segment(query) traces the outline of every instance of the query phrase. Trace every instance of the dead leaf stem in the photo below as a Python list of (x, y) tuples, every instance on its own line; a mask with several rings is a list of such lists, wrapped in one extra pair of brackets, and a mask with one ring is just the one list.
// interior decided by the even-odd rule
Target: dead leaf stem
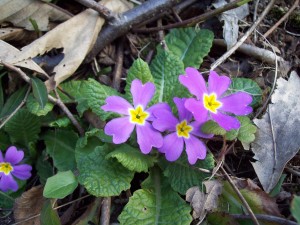
[(240, 39), (237, 43), (230, 48), (230, 49), (211, 65), (211, 70), (213, 70), (221, 64), (235, 52), (245, 41), (253, 32), (256, 28), (262, 21), (271, 9), (273, 6), (276, 0), (271, 0), (265, 9), (262, 13), (258, 18), (248, 30)]
[(101, 212), (100, 225), (109, 225), (110, 223), (110, 215), (111, 201), (111, 197), (108, 197), (104, 198), (102, 203)]
[[(274, 222), (278, 224), (289, 225), (297, 225), (297, 223), (293, 221), (288, 220), (284, 218), (274, 216), (270, 215), (259, 214), (255, 214), (255, 215), (257, 219), (266, 221), (270, 222)], [(251, 219), (250, 215), (231, 214), (230, 214), (230, 216), (231, 216), (237, 219)]]
[(125, 39), (121, 39), (117, 47), (116, 57), (114, 70), (113, 73), (113, 78), (112, 87), (119, 91), (120, 87), (120, 86), (122, 74), (123, 63), (124, 57), (124, 49), (123, 40)]
[(83, 5), (96, 11), (100, 14), (100, 16), (107, 20), (109, 20), (116, 19), (115, 14), (110, 10), (106, 7), (100, 3), (95, 2), (97, 1), (91, 0), (75, 0), (78, 2)]
[(222, 165), (220, 168), (220, 169), (223, 173), (230, 184), (239, 197), (249, 214), (250, 217), (254, 223), (254, 224), (259, 225), (260, 225), (255, 215), (247, 202), (241, 193), (232, 180), (226, 171), (223, 167)]

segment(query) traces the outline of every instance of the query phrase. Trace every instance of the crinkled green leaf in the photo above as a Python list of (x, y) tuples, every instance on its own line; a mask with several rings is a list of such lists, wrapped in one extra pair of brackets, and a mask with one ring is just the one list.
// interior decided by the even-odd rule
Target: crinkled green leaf
[(253, 99), (251, 106), (255, 107), (262, 103), (262, 91), (261, 89), (256, 82), (251, 79), (245, 78), (233, 78), (229, 90), (230, 93), (234, 93), (240, 91), (245, 92), (251, 95), (252, 95)]
[(55, 130), (50, 130), (44, 135), (43, 136), (43, 140), (45, 140), (46, 148), (47, 152), (52, 158), (55, 166), (59, 171), (72, 170), (76, 168), (75, 155), (75, 149), (76, 143), (78, 139), (78, 135), (73, 131), (71, 130), (67, 130), (57, 129)]
[(54, 175), (54, 171), (53, 167), (48, 160), (48, 156), (46, 152), (47, 151), (43, 151), (41, 155), (38, 158), (36, 162), (35, 167), (37, 171), (38, 177), (39, 175), (39, 179), (41, 183), (41, 184), (45, 185), (47, 179), (52, 176)]
[(297, 220), (298, 224), (300, 224), (300, 196), (294, 196), (294, 197), (291, 204), (291, 212), (294, 218)]
[(58, 119), (49, 123), (50, 128), (51, 127), (55, 127), (62, 128), (67, 127), (71, 124), (71, 120), (66, 116), (64, 117), (58, 118)]
[(233, 140), (237, 138), (242, 142), (246, 143), (250, 143), (254, 141), (255, 139), (255, 134), (257, 129), (255, 125), (253, 125), (251, 121), (248, 117), (244, 116), (238, 116), (237, 118), (240, 122), (241, 125), (239, 129), (235, 130), (232, 130), (226, 133), (226, 139), (229, 140)]
[(9, 193), (12, 191), (6, 192), (4, 192), (0, 191), (0, 208), (8, 209), (13, 208), (13, 207), (15, 200), (14, 198), (9, 195)]
[(226, 130), (219, 126), (215, 121), (210, 120), (206, 122), (202, 125), (201, 129), (202, 131), (203, 132), (207, 134), (224, 135), (226, 134)]
[(95, 136), (91, 132), (84, 137), (79, 139), (77, 143), (75, 155), (78, 168), (80, 174), (78, 178), (79, 182), (85, 187), (90, 194), (97, 196), (110, 196), (119, 195), (121, 192), (130, 188), (130, 183), (133, 178), (134, 173), (128, 170), (124, 167), (117, 161), (112, 159), (106, 159), (107, 155), (110, 151), (108, 144), (102, 144), (101, 139)]
[(37, 115), (38, 116), (44, 116), (53, 109), (54, 105), (52, 103), (48, 102), (45, 104), (44, 108), (41, 108), (41, 107), (39, 103), (33, 96), (34, 95), (29, 95), (26, 102), (26, 106), (29, 111), (33, 114)]
[(6, 117), (7, 116), (11, 114), (21, 103), (24, 99), (26, 92), (28, 88), (28, 86), (26, 85), (19, 89), (10, 96), (5, 103), (1, 111), (0, 118)]
[(45, 187), (43, 192), (43, 196), (47, 198), (57, 198), (61, 199), (72, 193), (76, 188), (78, 185), (77, 179), (70, 169), (69, 171), (59, 172), (55, 175), (47, 179)]
[(41, 125), (39, 117), (30, 113), (29, 111), (25, 109), (21, 109), (7, 122), (5, 126), (5, 130), (9, 135), (12, 142), (20, 144), (27, 147), (30, 142), (34, 142), (38, 139), (38, 135), (40, 132)]
[(143, 59), (137, 58), (139, 59), (136, 59), (128, 71), (127, 77), (126, 80), (125, 93), (126, 91), (126, 97), (128, 100), (132, 100), (132, 96), (130, 90), (132, 81), (135, 79), (137, 79), (141, 80), (143, 84), (147, 82), (153, 82), (153, 78), (151, 72), (147, 63), (142, 60)]
[(116, 158), (123, 166), (132, 171), (139, 172), (147, 172), (149, 168), (153, 166), (156, 159), (152, 156), (146, 155), (142, 153), (141, 152), (138, 148), (135, 148), (127, 144), (122, 144), (113, 151), (107, 155), (107, 158)]
[(190, 213), (191, 209), (189, 205), (175, 192), (171, 188), (166, 180), (162, 175), (160, 170), (156, 169), (151, 171), (150, 176), (142, 185), (143, 189), (135, 191), (132, 197), (130, 197), (128, 204), (124, 208), (122, 212), (118, 218), (121, 225), (143, 225), (147, 224), (156, 225), (160, 224), (185, 225), (189, 225), (192, 220)]
[(204, 29), (198, 30), (192, 27), (188, 28), (172, 29), (165, 39), (168, 47), (171, 52), (178, 56), (180, 60), (184, 62), (184, 67), (192, 67), (199, 68), (202, 63), (205, 56), (207, 56), (212, 46), (212, 43), (214, 38), (214, 34), (210, 30)]
[(208, 213), (207, 219), (209, 223), (209, 225), (239, 225), (239, 224), (229, 213), (221, 212), (214, 212), (209, 214)]
[(168, 102), (172, 106), (174, 106), (173, 99), (175, 96), (182, 97), (187, 97), (188, 95), (187, 89), (179, 83), (178, 77), (180, 74), (184, 74), (184, 66), (181, 60), (175, 55), (170, 52), (166, 51), (160, 51), (156, 56), (152, 62), (150, 68), (153, 75), (154, 81), (156, 87), (156, 91), (153, 102)]
[(192, 166), (189, 164), (186, 155), (181, 156), (177, 161), (171, 163), (169, 162), (164, 170), (164, 174), (169, 181), (173, 189), (174, 190), (184, 195), (188, 189), (194, 186), (198, 186), (202, 191), (202, 182), (212, 174), (205, 173), (196, 168), (200, 168), (210, 170), (214, 169), (214, 162), (213, 155), (209, 152), (204, 160), (198, 160), (196, 164)]
[(57, 210), (52, 209), (52, 206), (53, 202), (49, 199), (48, 201), (47, 199), (43, 205), (41, 213), (40, 218), (41, 225), (61, 225), (61, 223), (58, 214)]
[(31, 81), (33, 94), (35, 98), (39, 104), (41, 109), (44, 109), (45, 106), (48, 101), (48, 96), (47, 89), (44, 83), (44, 82), (39, 79), (35, 77), (31, 78)]

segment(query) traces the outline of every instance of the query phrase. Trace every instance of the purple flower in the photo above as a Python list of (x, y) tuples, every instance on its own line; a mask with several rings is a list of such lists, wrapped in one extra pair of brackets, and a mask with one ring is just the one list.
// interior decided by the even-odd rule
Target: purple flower
[(233, 117), (227, 114), (246, 115), (252, 112), (252, 108), (248, 106), (252, 101), (252, 96), (244, 92), (237, 92), (229, 95), (225, 95), (225, 93), (228, 89), (230, 85), (231, 81), (227, 76), (220, 76), (214, 71), (210, 71), (208, 82), (208, 88), (202, 75), (195, 68), (187, 67), (186, 70), (186, 75), (179, 75), (179, 81), (189, 90), (191, 94), (195, 95), (197, 99), (191, 98), (186, 101), (185, 106), (187, 109), (193, 113), (195, 120), (204, 121), (202, 120), (212, 119), (217, 122), (220, 126), (226, 130), (237, 129), (240, 127), (240, 123), (237, 118)]
[(109, 111), (124, 115), (123, 117), (118, 118), (114, 119), (107, 123), (104, 129), (105, 133), (109, 135), (113, 136), (113, 143), (118, 144), (123, 143), (127, 141), (136, 126), (137, 140), (142, 153), (147, 154), (151, 151), (152, 147), (158, 148), (162, 146), (163, 142), (163, 138), (161, 134), (156, 130), (152, 126), (149, 121), (153, 120), (152, 112), (156, 109), (168, 109), (169, 107), (167, 104), (163, 103), (156, 104), (148, 108), (147, 109), (147, 105), (152, 98), (155, 92), (155, 87), (153, 83), (148, 82), (143, 85), (141, 81), (137, 79), (132, 81), (131, 88), (131, 92), (133, 99), (133, 107), (129, 102), (123, 98), (118, 96), (111, 96), (106, 99), (106, 105), (100, 107), (105, 111)]
[(25, 180), (29, 178), (31, 175), (32, 166), (26, 164), (18, 165), (16, 165), (20, 163), (24, 156), (24, 153), (21, 149), (19, 152), (15, 146), (12, 146), (7, 149), (4, 159), (1, 150), (0, 152), (0, 190), (5, 192), (9, 190), (10, 189), (14, 191), (18, 191), (18, 185), (14, 178), (15, 177), (21, 180)]
[(160, 152), (165, 153), (166, 159), (169, 161), (174, 161), (178, 159), (183, 151), (184, 145), (188, 156), (188, 160), (190, 164), (195, 164), (198, 159), (204, 159), (206, 156), (206, 145), (197, 137), (201, 137), (208, 138), (213, 136), (211, 135), (204, 134), (200, 132), (200, 127), (204, 121), (197, 121), (191, 122), (192, 118), (192, 115), (184, 106), (186, 99), (181, 99), (176, 97), (173, 99), (178, 109), (179, 120), (173, 115), (170, 109), (169, 110), (163, 109), (153, 111), (155, 118), (153, 122), (153, 127), (158, 130), (162, 132), (169, 131), (170, 133), (164, 137), (164, 141), (163, 145), (159, 150)]

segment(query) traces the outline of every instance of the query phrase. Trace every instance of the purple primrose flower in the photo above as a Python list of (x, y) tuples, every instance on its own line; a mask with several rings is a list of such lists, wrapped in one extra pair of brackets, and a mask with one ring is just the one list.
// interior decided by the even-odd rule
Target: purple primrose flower
[(182, 99), (175, 97), (173, 100), (176, 105), (178, 110), (179, 120), (172, 114), (171, 110), (161, 109), (155, 110), (153, 113), (155, 118), (152, 125), (156, 129), (162, 132), (167, 131), (171, 132), (164, 137), (164, 142), (162, 147), (158, 149), (160, 152), (165, 153), (166, 159), (169, 161), (173, 161), (177, 160), (180, 156), (183, 150), (185, 143), (185, 148), (188, 156), (188, 160), (190, 164), (195, 164), (198, 159), (204, 159), (206, 156), (206, 146), (198, 137), (210, 138), (212, 135), (203, 134), (200, 130), (200, 127), (205, 120), (201, 121), (197, 121), (191, 122), (192, 118), (192, 113), (187, 110), (184, 106), (186, 99)]
[(137, 141), (143, 154), (147, 154), (151, 151), (152, 147), (158, 148), (162, 146), (163, 142), (163, 138), (161, 134), (156, 130), (152, 126), (149, 121), (153, 120), (152, 112), (156, 109), (167, 109), (170, 107), (165, 103), (159, 103), (147, 108), (147, 104), (149, 103), (153, 96), (155, 92), (155, 87), (153, 83), (149, 82), (142, 84), (141, 80), (136, 79), (132, 81), (131, 88), (131, 92), (133, 99), (133, 107), (129, 102), (123, 98), (118, 96), (113, 96), (107, 97), (106, 101), (106, 105), (100, 107), (105, 111), (109, 111), (117, 113), (123, 115), (123, 116), (119, 118), (113, 119), (107, 123), (104, 129), (105, 133), (109, 135), (113, 136), (113, 143), (118, 144), (123, 143), (127, 141), (136, 126)]
[(18, 189), (18, 185), (14, 178), (15, 177), (21, 180), (25, 180), (29, 178), (31, 175), (32, 166), (26, 164), (18, 165), (16, 165), (20, 163), (24, 156), (24, 153), (21, 149), (19, 152), (15, 146), (12, 146), (7, 149), (4, 159), (1, 150), (0, 152), (0, 190), (5, 192), (6, 191), (10, 190), (17, 191)]
[(197, 99), (191, 98), (186, 100), (185, 107), (193, 113), (195, 120), (204, 121), (202, 120), (212, 119), (217, 122), (220, 126), (226, 130), (237, 129), (240, 127), (240, 123), (237, 118), (236, 118), (227, 114), (246, 115), (252, 112), (252, 108), (248, 106), (252, 101), (252, 97), (248, 93), (242, 92), (237, 92), (232, 94), (226, 95), (225, 93), (228, 89), (230, 85), (231, 81), (227, 76), (220, 76), (214, 71), (210, 71), (208, 82), (208, 88), (201, 73), (199, 73), (195, 68), (188, 67), (186, 70), (186, 75), (179, 75), (179, 81), (189, 90), (191, 94), (195, 95)]

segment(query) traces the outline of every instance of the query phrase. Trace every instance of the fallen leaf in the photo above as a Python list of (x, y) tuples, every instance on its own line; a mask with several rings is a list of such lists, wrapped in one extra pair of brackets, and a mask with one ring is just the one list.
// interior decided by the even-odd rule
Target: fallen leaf
[(40, 225), (40, 220), (39, 216), (35, 217), (28, 221), (20, 222), (22, 221), (33, 216), (39, 215), (41, 212), (44, 201), (45, 200), (42, 193), (43, 193), (43, 187), (40, 185), (34, 187), (27, 191), (23, 193), (21, 197), (17, 198), (14, 205), (14, 214), (15, 222), (18, 222), (18, 224), (23, 225)]
[(255, 119), (254, 122), (258, 128), (255, 141), (251, 144), (252, 150), (255, 154), (254, 159), (258, 160), (252, 164), (259, 179), (264, 189), (267, 193), (271, 192), (279, 180), (283, 170), (287, 162), (296, 155), (300, 147), (300, 132), (299, 134), (300, 121), (299, 117), (300, 107), (299, 101), (300, 97), (300, 79), (296, 72), (293, 71), (288, 81), (282, 78), (277, 79), (277, 88), (272, 96), (271, 100), (273, 104), (269, 104), (267, 111), (261, 119)]
[(200, 191), (199, 187), (193, 187), (187, 190), (186, 197), (186, 201), (190, 202), (191, 205), (193, 209), (193, 218), (202, 221), (205, 217), (208, 212), (211, 212), (218, 207), (218, 198), (219, 196), (222, 192), (222, 185), (219, 181), (215, 180), (211, 180), (213, 181), (207, 181), (203, 182), (206, 188), (206, 193)]
[[(72, 75), (80, 65), (89, 51), (90, 51), (93, 46), (105, 20), (99, 16), (97, 12), (91, 9), (88, 9), (73, 17), (65, 22), (60, 24), (40, 38), (28, 45), (22, 48), (22, 53), (13, 55), (11, 53), (6, 59), (7, 62), (14, 63), (20, 62), (27, 59), (32, 58), (38, 55), (42, 55), (54, 48), (58, 49), (63, 48), (63, 52), (65, 56), (54, 68), (55, 75), (53, 78), (57, 87), (58, 85)], [(130, 8), (127, 2), (120, 0), (104, 0), (100, 2), (115, 13), (120, 13), (126, 11)], [(52, 80), (50, 80), (46, 83), (48, 90), (55, 88), (51, 86)]]
[(11, 22), (14, 26), (18, 27), (22, 27), (28, 30), (34, 30), (30, 19), (34, 20), (37, 24), (40, 31), (47, 31), (48, 29), (49, 20), (54, 21), (64, 21), (69, 19), (72, 17), (71, 14), (62, 9), (57, 6), (45, 3), (38, 0), (2, 0), (0, 3), (0, 23), (4, 21)]

